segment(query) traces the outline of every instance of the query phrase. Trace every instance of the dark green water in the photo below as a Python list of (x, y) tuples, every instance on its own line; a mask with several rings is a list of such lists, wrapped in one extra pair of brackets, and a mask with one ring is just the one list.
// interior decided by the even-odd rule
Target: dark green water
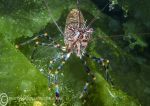
[[(63, 68), (64, 77), (61, 77), (62, 87), (61, 96), (63, 99), (62, 105), (67, 106), (79, 106), (83, 105), (88, 106), (141, 106), (149, 106), (150, 102), (150, 79), (149, 77), (150, 73), (149, 41), (150, 15), (149, 0), (138, 1), (134, 0), (131, 1), (115, 0), (114, 10), (109, 11), (109, 5), (102, 11), (101, 11), (109, 1), (106, 0), (80, 0), (80, 8), (85, 18), (89, 22), (94, 17), (100, 17), (92, 26), (95, 30), (93, 38), (88, 47), (87, 50), (90, 54), (106, 58), (110, 60), (110, 74), (114, 83), (114, 88), (105, 80), (103, 69), (93, 62), (88, 59), (88, 65), (96, 75), (97, 79), (94, 85), (90, 86), (89, 93), (84, 99), (78, 99), (84, 85), (87, 76), (83, 69), (81, 62), (76, 56), (72, 55), (71, 57)], [(53, 91), (49, 93), (47, 89), (47, 79), (39, 72), (39, 68), (46, 69), (50, 59), (56, 55), (59, 51), (53, 48), (45, 47), (39, 47), (34, 55), (34, 59), (31, 64), (30, 56), (34, 47), (34, 42), (17, 50), (14, 45), (25, 41), (31, 37), (46, 32), (52, 37), (59, 42), (63, 44), (63, 37), (60, 36), (60, 33), (48, 15), (47, 9), (41, 0), (12, 0), (0, 0), (0, 94), (5, 92), (10, 97), (31, 97), (35, 100), (20, 100), (15, 98), (9, 101), (7, 105), (14, 106), (32, 106), (35, 102), (39, 101), (46, 106), (51, 106), (54, 102), (54, 95)], [(76, 8), (76, 0), (56, 0), (48, 1), (52, 15), (64, 31), (65, 22), (67, 15), (72, 8)], [(51, 100), (42, 100), (38, 97), (51, 97)]]

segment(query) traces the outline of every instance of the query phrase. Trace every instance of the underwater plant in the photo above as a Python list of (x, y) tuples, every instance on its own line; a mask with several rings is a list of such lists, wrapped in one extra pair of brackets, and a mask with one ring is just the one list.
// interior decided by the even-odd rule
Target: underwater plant
[[(137, 83), (140, 85), (141, 81), (139, 78), (143, 79), (144, 74), (140, 74), (140, 77), (135, 77), (137, 74), (139, 69), (144, 66), (146, 70), (150, 69), (145, 65), (143, 65), (144, 61), (139, 58), (133, 56), (136, 51), (135, 49), (139, 50), (138, 45), (141, 49), (147, 47), (147, 44), (143, 41), (142, 37), (137, 36), (137, 33), (143, 36), (143, 33), (136, 32), (135, 25), (132, 21), (125, 23), (123, 27), (126, 34), (119, 34), (123, 33), (121, 23), (116, 20), (104, 15), (107, 9), (109, 13), (114, 12), (121, 1), (116, 0), (110, 1), (98, 10), (93, 3), (94, 2), (87, 0), (85, 3), (85, 0), (81, 1), (84, 5), (79, 5), (79, 0), (76, 7), (76, 0), (68, 1), (44, 1), (44, 7), (43, 4), (43, 0), (36, 1), (28, 0), (16, 1), (12, 4), (10, 0), (2, 1), (0, 6), (3, 11), (0, 13), (2, 17), (0, 18), (1, 25), (0, 29), (1, 33), (0, 51), (1, 55), (0, 66), (1, 81), (0, 91), (4, 92), (8, 95), (9, 99), (8, 105), (70, 105), (78, 105), (76, 106), (84, 105), (89, 106), (94, 105), (98, 105), (110, 106), (114, 105), (121, 106), (135, 106), (140, 105), (137, 101), (128, 95), (130, 95), (136, 98), (136, 93), (139, 89), (136, 91), (132, 86), (138, 86)], [(130, 10), (126, 5), (128, 4), (122, 6), (122, 10), (126, 13), (123, 14), (124, 19), (128, 19)], [(133, 79), (136, 79), (136, 83), (133, 84)], [(148, 90), (142, 89), (141, 91), (148, 92)], [(9, 8), (5, 6), (2, 6), (8, 4)], [(16, 51), (15, 47), (20, 49)], [(122, 90), (128, 94), (123, 93), (121, 90)], [(63, 33), (62, 29), (66, 30)], [(138, 100), (141, 97), (137, 96)], [(145, 84), (142, 88), (146, 86)]]

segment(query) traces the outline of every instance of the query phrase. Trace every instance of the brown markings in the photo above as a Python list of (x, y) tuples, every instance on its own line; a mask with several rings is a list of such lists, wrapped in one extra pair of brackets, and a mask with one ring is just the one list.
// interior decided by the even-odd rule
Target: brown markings
[[(80, 10), (76, 9), (72, 9), (68, 15), (66, 20), (66, 24), (64, 34), (65, 32), (65, 37), (68, 37), (66, 38), (71, 37), (74, 32), (68, 28), (72, 27), (76, 29), (78, 29), (78, 25), (80, 21), (80, 26), (83, 26), (84, 22), (84, 18), (81, 12), (78, 11)], [(80, 15), (78, 14), (80, 13)]]

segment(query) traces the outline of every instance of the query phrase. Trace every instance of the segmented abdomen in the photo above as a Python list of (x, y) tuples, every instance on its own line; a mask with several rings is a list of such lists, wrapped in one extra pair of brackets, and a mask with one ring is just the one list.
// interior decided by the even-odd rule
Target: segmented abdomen
[(71, 30), (71, 28), (75, 29), (79, 29), (78, 28), (83, 26), (84, 24), (84, 18), (81, 12), (77, 9), (72, 9), (68, 15), (66, 20), (66, 24), (64, 34), (65, 34), (64, 39), (65, 44), (67, 45), (69, 41), (69, 38), (71, 38), (75, 35), (73, 30)]

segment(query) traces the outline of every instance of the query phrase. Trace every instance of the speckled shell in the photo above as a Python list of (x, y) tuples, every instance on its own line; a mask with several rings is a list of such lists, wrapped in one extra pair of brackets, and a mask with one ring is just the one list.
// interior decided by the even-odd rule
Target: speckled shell
[(76, 29), (80, 26), (81, 28), (83, 26), (84, 22), (84, 18), (82, 12), (81, 14), (81, 10), (80, 13), (78, 9), (72, 9), (68, 15), (66, 20), (66, 24), (64, 33), (65, 37), (64, 38), (65, 44), (67, 44), (68, 37), (69, 38), (72, 36), (74, 36), (73, 32), (74, 34), (74, 32), (70, 30), (69, 29), (70, 25), (71, 26)]

